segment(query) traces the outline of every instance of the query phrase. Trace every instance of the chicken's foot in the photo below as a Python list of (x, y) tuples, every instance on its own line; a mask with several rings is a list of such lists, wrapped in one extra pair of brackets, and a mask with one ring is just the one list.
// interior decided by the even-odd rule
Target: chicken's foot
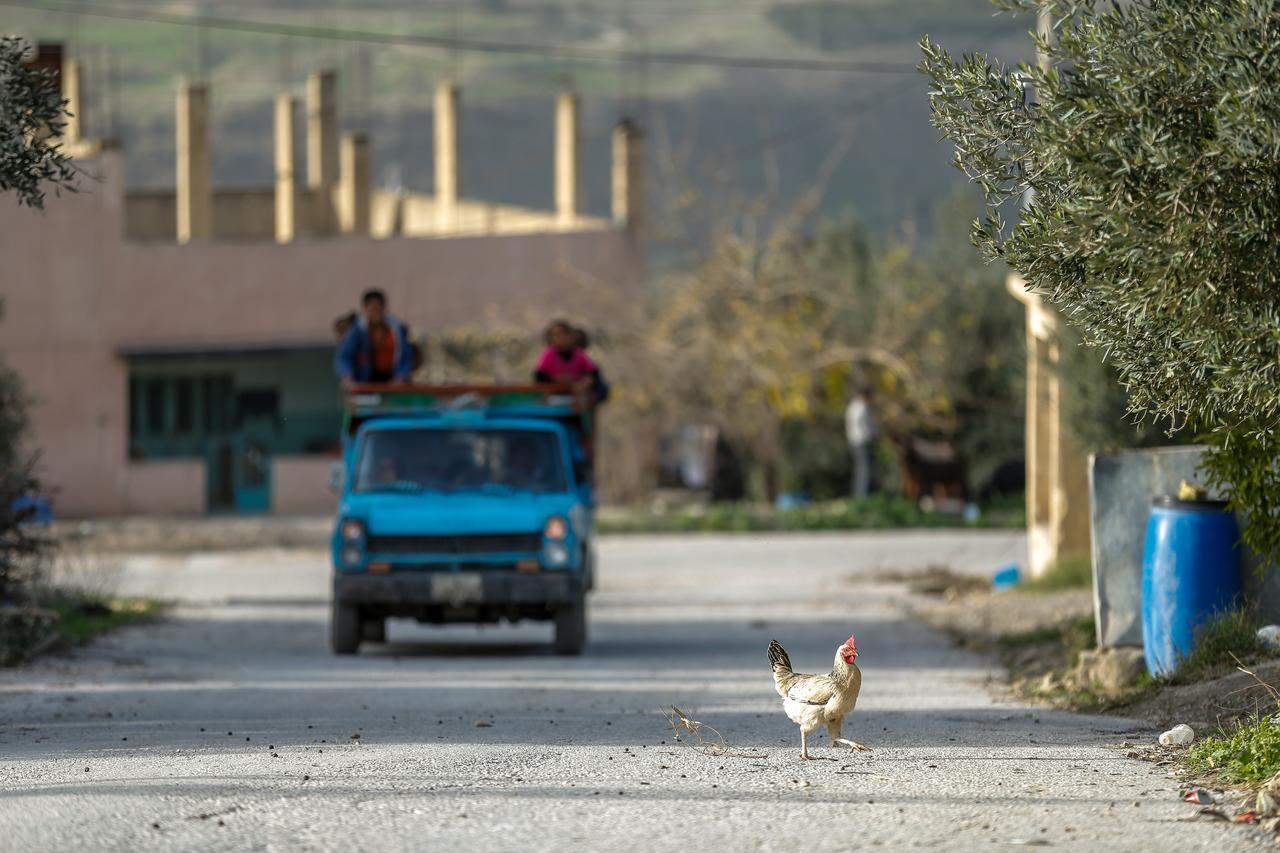
[(802, 731), (801, 734), (801, 759), (806, 761), (825, 760), (836, 760), (825, 756), (813, 756), (808, 753), (807, 746), (807, 737), (806, 733)]
[(851, 752), (869, 752), (873, 750), (869, 747), (853, 740), (842, 738), (837, 738), (833, 740), (833, 744), (840, 744), (848, 746)]

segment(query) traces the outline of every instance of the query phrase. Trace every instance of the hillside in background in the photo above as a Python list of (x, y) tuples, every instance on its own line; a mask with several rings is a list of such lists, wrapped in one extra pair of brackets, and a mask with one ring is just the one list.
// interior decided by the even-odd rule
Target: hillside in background
[[(929, 122), (925, 80), (917, 74), (703, 66), (654, 60), (600, 61), (559, 55), (559, 49), (711, 56), (763, 56), (913, 65), (919, 55), (915, 44), (925, 31), (957, 52), (981, 48), (1018, 61), (1030, 52), (1029, 19), (995, 18), (988, 0), (688, 0), (471, 0), (372, 0), (343, 4), (321, 0), (233, 0), (132, 4), (115, 0), (29, 2), (3, 6), (4, 29), (41, 40), (60, 40), (85, 63), (87, 132), (120, 138), (125, 146), (131, 187), (173, 185), (173, 88), (179, 77), (206, 77), (212, 81), (215, 113), (215, 180), (223, 185), (271, 182), (271, 98), (287, 88), (301, 94), (306, 71), (323, 66), (340, 70), (342, 128), (372, 133), (378, 182), (427, 191), (432, 189), (430, 100), (435, 83), (453, 77), (463, 85), (464, 193), (492, 201), (551, 206), (553, 96), (568, 86), (583, 95), (583, 166), (589, 213), (608, 212), (608, 133), (621, 116), (637, 119), (648, 133), (653, 217), (661, 235), (695, 232), (703, 226), (698, 215), (682, 222), (676, 201), (701, 198), (707, 210), (723, 209), (739, 198), (791, 199), (812, 184), (827, 159), (844, 150), (826, 188), (824, 208), (833, 214), (851, 211), (879, 232), (909, 233), (928, 226), (927, 211), (962, 182)], [(144, 15), (190, 16), (479, 42), (546, 46), (541, 55), (370, 43), (356, 38), (330, 39), (148, 22), (127, 17), (140, 9)], [(97, 17), (88, 11), (123, 13), (124, 17)]]

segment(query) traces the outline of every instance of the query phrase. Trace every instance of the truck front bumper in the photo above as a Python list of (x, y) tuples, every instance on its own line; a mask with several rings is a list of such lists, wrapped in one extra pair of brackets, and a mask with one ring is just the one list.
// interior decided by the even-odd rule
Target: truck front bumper
[(459, 572), (435, 571), (403, 571), (384, 574), (356, 573), (335, 573), (333, 580), (334, 601), (344, 604), (377, 605), (439, 605), (447, 607), (464, 607), (470, 605), (568, 604), (577, 600), (585, 593), (580, 572), (566, 571), (526, 573), (510, 570), (471, 569)]

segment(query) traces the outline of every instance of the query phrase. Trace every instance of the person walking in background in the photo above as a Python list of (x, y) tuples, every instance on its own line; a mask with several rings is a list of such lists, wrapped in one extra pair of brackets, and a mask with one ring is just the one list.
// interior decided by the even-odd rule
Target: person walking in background
[(362, 315), (355, 324), (348, 329), (338, 348), (335, 359), (336, 372), (343, 387), (366, 383), (406, 382), (412, 376), (412, 351), (407, 339), (406, 327), (387, 311), (385, 294), (379, 289), (369, 289), (361, 296)]
[(846, 436), (850, 446), (853, 463), (852, 476), (852, 496), (858, 500), (865, 499), (871, 491), (872, 479), (872, 450), (877, 430), (872, 409), (873, 401), (873, 393), (869, 387), (862, 387), (855, 394), (846, 411)]

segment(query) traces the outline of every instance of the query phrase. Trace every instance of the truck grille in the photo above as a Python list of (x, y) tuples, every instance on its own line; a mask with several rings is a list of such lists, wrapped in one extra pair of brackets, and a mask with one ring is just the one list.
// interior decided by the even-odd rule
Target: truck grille
[(418, 535), (370, 535), (367, 544), (368, 553), (379, 555), (448, 554), (469, 555), (537, 552), (542, 546), (542, 533), (536, 532), (523, 534), (483, 534), (426, 536)]

